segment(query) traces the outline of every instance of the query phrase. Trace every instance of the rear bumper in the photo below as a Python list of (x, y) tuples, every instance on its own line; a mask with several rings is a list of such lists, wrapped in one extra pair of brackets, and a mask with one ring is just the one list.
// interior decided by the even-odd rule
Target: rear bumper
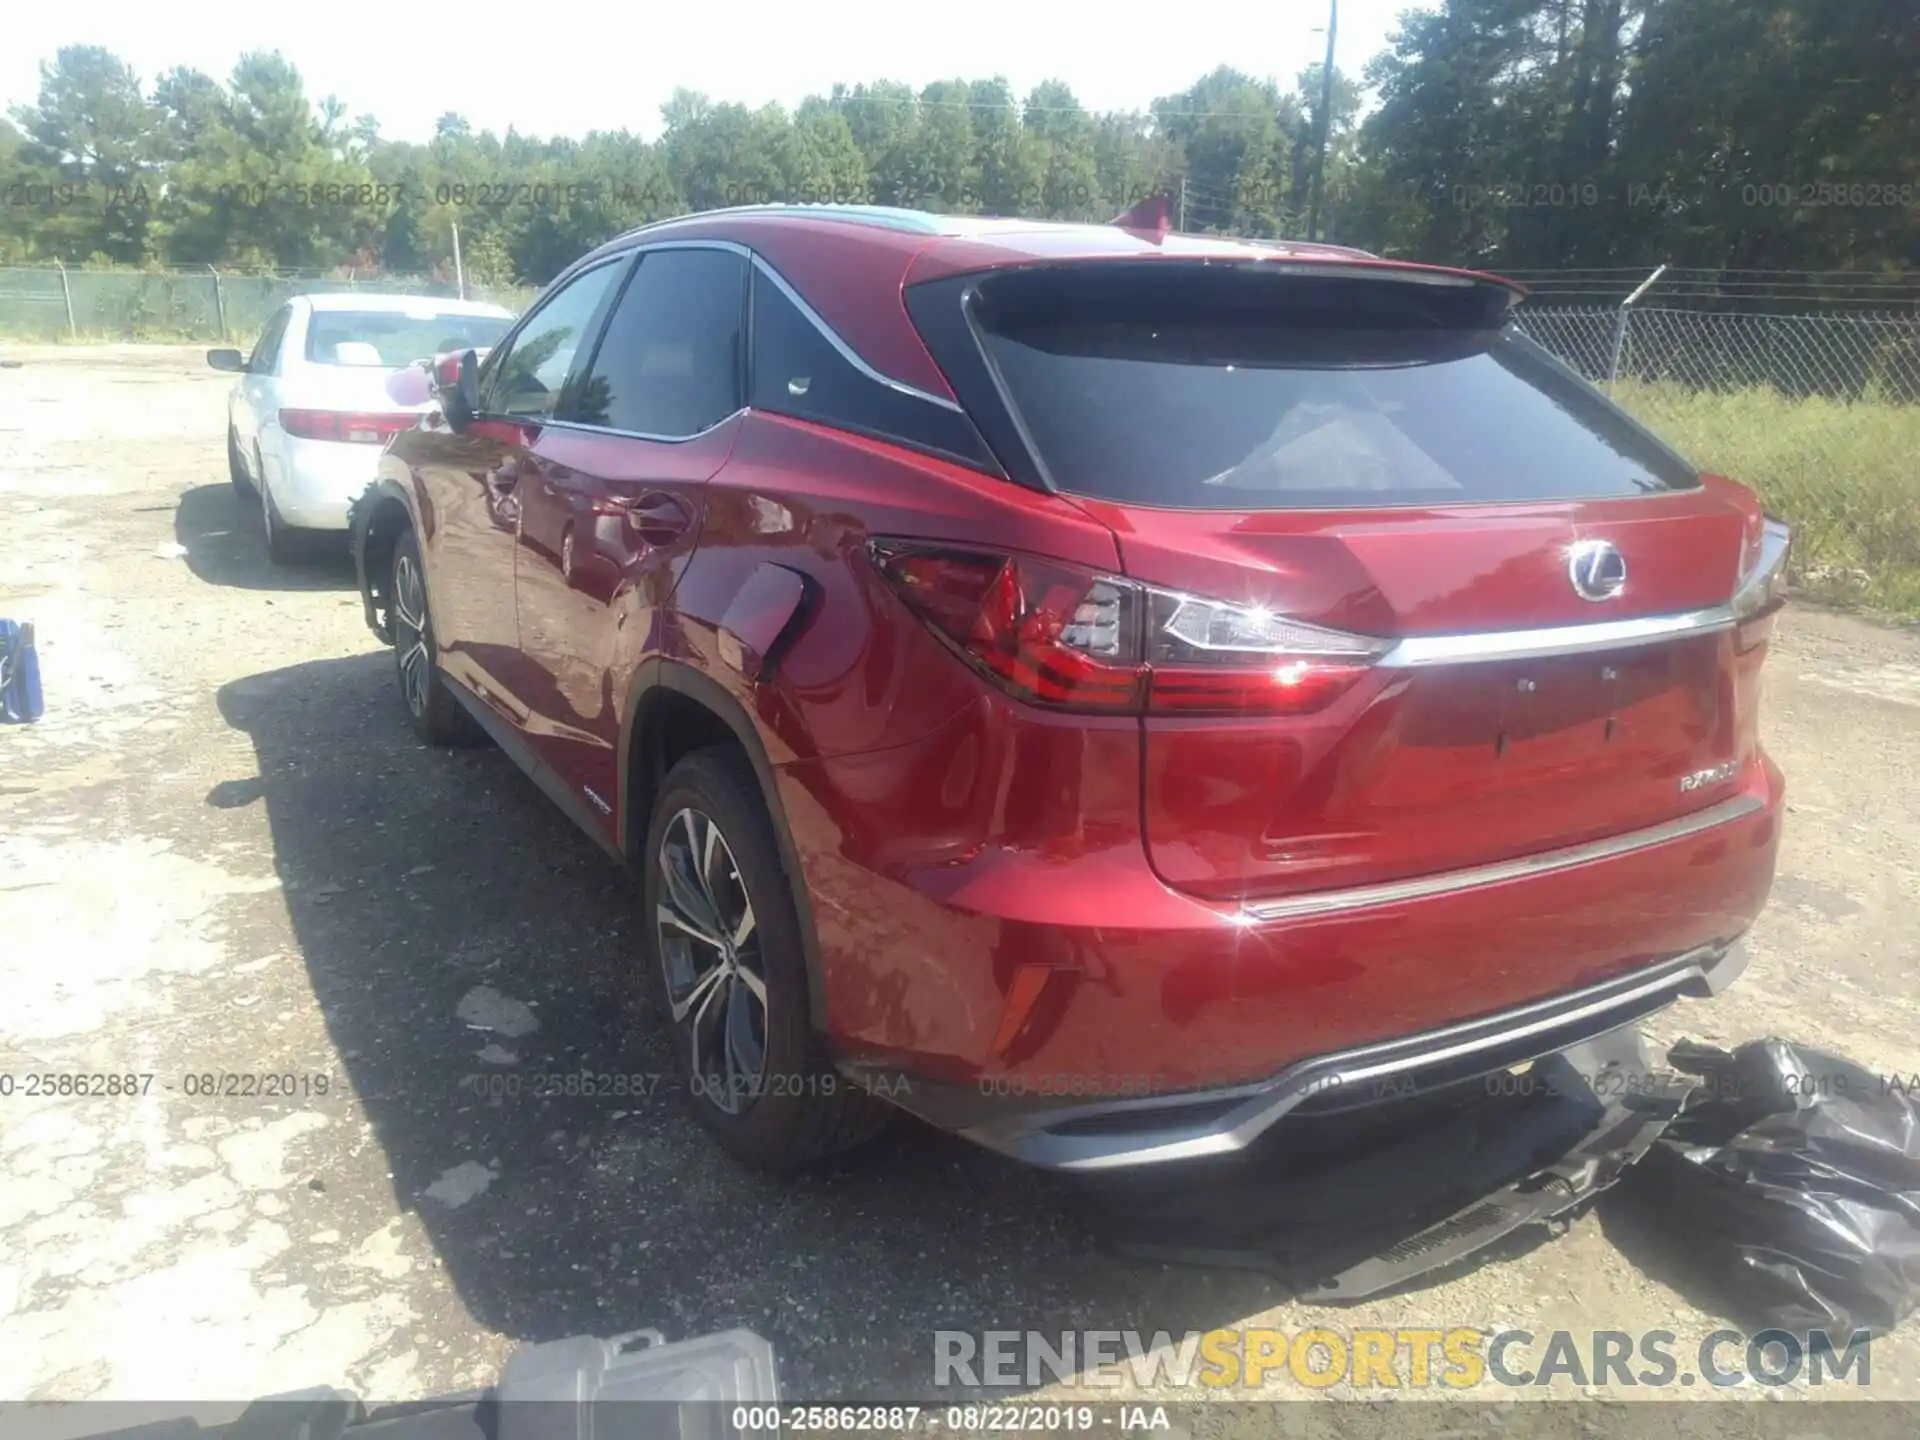
[[(977, 1102), (968, 1111), (965, 1098), (943, 1118), (975, 1142), (1043, 1168), (1086, 1171), (1196, 1159), (1243, 1150), (1290, 1113), (1336, 1111), (1454, 1085), (1566, 1050), (1639, 1021), (1683, 996), (1706, 998), (1719, 994), (1746, 966), (1743, 946), (1709, 946), (1584, 989), (1440, 1029), (1302, 1060), (1258, 1084), (1200, 1092), (982, 1117)], [(937, 1100), (931, 1119), (943, 1119)]]
[(269, 482), (274, 501), (285, 523), (296, 528), (345, 532), (348, 528), (348, 506), (375, 478), (382, 447), (370, 444), (296, 439), (281, 432), (277, 456), (268, 457)]
[[(1668, 1002), (1721, 984), (1735, 963), (1719, 959), (1761, 912), (1773, 879), (1785, 788), (1777, 767), (1755, 754), (1718, 800), (1682, 819), (1590, 845), (1404, 882), (1241, 905), (1175, 891), (1151, 869), (1142, 842), (1138, 724), (1047, 717), (989, 700), (920, 741), (872, 753), (789, 762), (774, 767), (816, 939), (817, 1018), (847, 1073), (885, 1081), (890, 1098), (934, 1122), (1046, 1165), (1133, 1164), (1231, 1146), (1247, 1120), (1256, 1134), (1302, 1102), (1267, 1103), (1332, 1072), (1349, 1078), (1351, 1057), (1418, 1037), (1412, 1068), (1428, 1065), (1426, 1038), (1584, 995), (1569, 1011), (1546, 1011), (1535, 1054), (1547, 1054)], [(1487, 1067), (1534, 1042), (1501, 1029)], [(1088, 1108), (1123, 1116), (1096, 1145)]]

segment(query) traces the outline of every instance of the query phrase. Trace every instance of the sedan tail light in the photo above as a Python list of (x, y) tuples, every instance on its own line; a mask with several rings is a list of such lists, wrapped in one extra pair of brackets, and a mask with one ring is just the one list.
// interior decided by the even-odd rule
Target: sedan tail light
[(1322, 708), (1358, 681), (1392, 642), (1314, 626), (1264, 609), (1168, 591), (1037, 557), (907, 542), (872, 541), (869, 546), (877, 567), (917, 615), (968, 664), (1020, 699), (1057, 708), (1114, 713), (1302, 715)]
[(290, 436), (300, 439), (358, 443), (383, 444), (394, 435), (412, 428), (418, 417), (410, 413), (341, 412), (309, 409), (283, 409), (278, 413), (282, 429)]

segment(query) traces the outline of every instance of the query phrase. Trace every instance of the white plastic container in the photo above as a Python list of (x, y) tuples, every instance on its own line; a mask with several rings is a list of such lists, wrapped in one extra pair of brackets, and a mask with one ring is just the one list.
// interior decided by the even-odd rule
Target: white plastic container
[(607, 1339), (580, 1337), (523, 1347), (508, 1358), (495, 1392), (498, 1440), (720, 1440), (741, 1433), (732, 1413), (738, 1405), (773, 1405), (780, 1399), (774, 1353), (769, 1343), (749, 1330), (733, 1330), (668, 1344), (658, 1330), (641, 1330)]

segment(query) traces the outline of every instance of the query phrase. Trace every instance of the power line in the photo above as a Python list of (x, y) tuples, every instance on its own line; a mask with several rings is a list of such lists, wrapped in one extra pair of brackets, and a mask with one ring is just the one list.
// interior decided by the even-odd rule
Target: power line
[[(1138, 109), (1097, 111), (1081, 105), (1034, 105), (1015, 100), (1009, 102), (960, 100), (928, 100), (915, 95), (899, 96), (859, 95), (848, 93), (837, 96), (808, 96), (807, 100), (818, 100), (831, 107), (865, 104), (1003, 112), (1082, 115), (1095, 122), (1110, 118), (1136, 118), (1150, 121), (1166, 118), (1197, 119), (1239, 119), (1258, 121), (1272, 118), (1271, 108), (1220, 110), (1182, 108), (1157, 108), (1157, 101)], [(1277, 91), (1282, 101), (1295, 93)]]

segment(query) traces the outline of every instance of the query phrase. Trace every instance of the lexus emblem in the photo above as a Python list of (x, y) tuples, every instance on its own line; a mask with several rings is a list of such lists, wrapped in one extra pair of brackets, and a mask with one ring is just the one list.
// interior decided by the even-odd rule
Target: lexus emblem
[(1604, 540), (1583, 540), (1575, 543), (1569, 551), (1568, 572), (1573, 589), (1584, 600), (1598, 602), (1613, 598), (1621, 594), (1626, 584), (1627, 570), (1624, 559), (1613, 544)]

